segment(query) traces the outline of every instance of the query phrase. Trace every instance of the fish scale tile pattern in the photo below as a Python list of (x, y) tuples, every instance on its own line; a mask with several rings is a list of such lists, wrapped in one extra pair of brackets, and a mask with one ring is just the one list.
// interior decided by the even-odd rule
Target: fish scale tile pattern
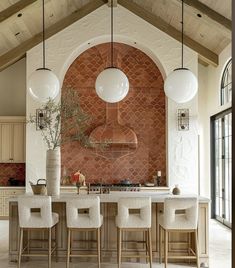
[(18, 179), (24, 186), (25, 180), (25, 164), (23, 163), (0, 163), (0, 186), (7, 186), (8, 184), (8, 179), (12, 177), (13, 178)]
[[(64, 144), (61, 149), (62, 169), (69, 175), (75, 172), (79, 169), (86, 177), (87, 182), (96, 182), (113, 183), (118, 182), (124, 178), (128, 178), (134, 183), (149, 181), (155, 175), (157, 170), (161, 170), (164, 178), (166, 170), (166, 118), (165, 95), (163, 89), (163, 79), (159, 70), (155, 64), (146, 54), (139, 50), (126, 44), (114, 43), (114, 65), (119, 68), (127, 75), (130, 85), (130, 89), (126, 98), (119, 103), (119, 119), (120, 123), (132, 129), (136, 133), (138, 141), (138, 147), (134, 152), (116, 159), (105, 158), (96, 154), (95, 150), (83, 148), (75, 141)], [(89, 135), (96, 127), (104, 124), (106, 120), (106, 103), (99, 98), (95, 91), (95, 84), (96, 78), (100, 72), (110, 64), (110, 44), (106, 43), (92, 47), (81, 54), (71, 65), (67, 71), (63, 84), (62, 97), (66, 87), (70, 86), (79, 92), (81, 108), (91, 117), (87, 131)], [(165, 185), (165, 178), (160, 184)]]

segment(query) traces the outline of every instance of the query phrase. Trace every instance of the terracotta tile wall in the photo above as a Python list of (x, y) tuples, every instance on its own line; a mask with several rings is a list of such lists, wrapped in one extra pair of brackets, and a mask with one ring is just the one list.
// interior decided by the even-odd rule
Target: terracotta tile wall
[(20, 184), (23, 185), (25, 185), (25, 164), (23, 163), (0, 163), (0, 186), (7, 186), (8, 184), (8, 179), (12, 177), (13, 178), (20, 180)]
[[(116, 182), (128, 177), (132, 182), (141, 182), (150, 181), (157, 170), (161, 170), (164, 178), (166, 170), (166, 161), (165, 102), (165, 95), (163, 89), (163, 79), (159, 70), (153, 61), (145, 54), (141, 51), (125, 44), (115, 43), (114, 61), (116, 66), (123, 70), (128, 77), (130, 84), (130, 90), (127, 97), (119, 103), (119, 110), (120, 122), (134, 130), (138, 139), (138, 149), (133, 153), (117, 159), (107, 159), (95, 154), (91, 149), (81, 148), (78, 142), (70, 142), (63, 145), (61, 149), (62, 155), (62, 175), (69, 175), (79, 169), (86, 177), (86, 182), (97, 182), (102, 181), (107, 183)], [(105, 103), (95, 94), (95, 84), (96, 78), (101, 71), (109, 65), (110, 60), (109, 55), (110, 44), (101, 44), (87, 50), (78, 57), (73, 63), (68, 70), (65, 77), (63, 86), (70, 86), (79, 91), (80, 97), (80, 104), (84, 111), (92, 116), (89, 126), (88, 134), (96, 127), (105, 123), (106, 107)], [(162, 185), (166, 185), (163, 178)]]

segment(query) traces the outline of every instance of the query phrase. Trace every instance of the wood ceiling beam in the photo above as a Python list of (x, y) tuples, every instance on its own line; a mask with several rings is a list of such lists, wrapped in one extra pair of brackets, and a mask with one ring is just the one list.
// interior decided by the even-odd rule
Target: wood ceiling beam
[[(52, 36), (61, 31), (75, 22), (81, 19), (98, 8), (100, 7), (108, 1), (105, 0), (93, 0), (93, 1), (87, 4), (81, 8), (71, 14), (65, 18), (46, 29), (45, 38), (47, 39)], [(35, 46), (42, 42), (42, 32), (27, 40), (11, 50), (1, 56), (0, 57), (0, 71), (1, 71), (17, 61), (18, 60), (25, 56), (26, 52)]]
[(198, 63), (204, 66), (204, 67), (208, 67), (210, 65), (201, 59), (199, 57), (198, 59)]
[(232, 21), (228, 19), (214, 10), (209, 7), (201, 2), (197, 0), (184, 0), (184, 3), (191, 7), (192, 7), (197, 10), (201, 13), (207, 16), (214, 21), (229, 30), (232, 31)]
[[(113, 6), (113, 7), (117, 7), (117, 0), (113, 0)], [(112, 3), (111, 2), (112, 0), (108, 0), (108, 6), (111, 7)]]
[[(181, 42), (181, 32), (179, 31), (159, 17), (151, 13), (140, 6), (128, 0), (118, 0), (118, 3), (133, 13), (149, 23), (167, 34), (173, 38)], [(216, 54), (212, 51), (202, 45), (189, 37), (185, 35), (184, 38), (184, 44), (186, 45), (195, 51), (199, 54), (200, 59), (211, 65), (216, 66), (218, 65), (218, 55)]]
[(13, 15), (19, 12), (26, 7), (37, 1), (38, 0), (21, 0), (19, 1), (0, 12), (0, 23), (7, 19)]

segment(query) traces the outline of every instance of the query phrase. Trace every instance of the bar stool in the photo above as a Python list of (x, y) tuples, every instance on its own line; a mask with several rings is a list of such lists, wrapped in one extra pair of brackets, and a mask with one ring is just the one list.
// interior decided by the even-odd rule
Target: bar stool
[[(100, 198), (96, 196), (94, 197), (89, 196), (89, 197), (86, 196), (73, 199), (66, 202), (66, 209), (67, 225), (68, 233), (67, 256), (67, 268), (69, 268), (70, 261), (70, 257), (83, 257), (87, 256), (92, 257), (96, 257), (97, 255), (98, 261), (98, 267), (100, 268), (101, 258), (101, 247), (100, 236), (101, 228), (103, 221), (103, 217), (100, 213)], [(71, 239), (72, 231), (96, 231), (97, 241), (97, 254), (90, 255), (80, 254), (72, 254), (71, 243), (72, 243)]]
[[(121, 198), (118, 202), (118, 214), (116, 217), (116, 224), (118, 231), (117, 238), (118, 236), (118, 267), (121, 268), (121, 263), (122, 257), (135, 257), (139, 258), (144, 257), (139, 255), (132, 255), (130, 256), (126, 255), (122, 256), (122, 235), (123, 231), (144, 231), (146, 239), (146, 255), (144, 255), (145, 258), (149, 260), (150, 268), (152, 268), (152, 253), (151, 230), (151, 198), (140, 197), (138, 198)], [(131, 209), (135, 213), (131, 214)], [(138, 213), (136, 213), (137, 211), (138, 209)]]
[[(21, 256), (48, 256), (48, 267), (51, 268), (51, 254), (55, 251), (57, 247), (56, 242), (56, 236), (53, 241), (55, 246), (52, 249), (52, 228), (56, 226), (59, 221), (59, 215), (56, 213), (52, 213), (51, 198), (50, 196), (18, 196), (18, 209), (19, 219), (20, 233), (18, 243), (19, 247), (18, 256), (18, 268), (20, 268), (21, 264)], [(43, 242), (48, 242), (48, 254), (33, 254), (29, 253), (29, 244), (30, 241), (28, 236), (28, 241), (27, 245), (23, 249), (23, 235), (25, 230), (27, 230), (29, 235), (29, 230), (33, 230), (48, 231), (48, 240), (40, 240)], [(28, 251), (27, 253), (22, 253), (27, 249)], [(36, 210), (38, 212), (32, 212)], [(56, 229), (55, 231), (55, 237), (56, 235)]]
[[(197, 268), (199, 268), (198, 243), (197, 233), (198, 217), (198, 201), (197, 197), (171, 197), (165, 199), (164, 204), (164, 212), (159, 218), (159, 261), (161, 264), (162, 258), (162, 229), (164, 232), (164, 246), (165, 268), (167, 268), (168, 259), (196, 259)], [(194, 234), (195, 244), (195, 252), (190, 248), (190, 252), (192, 252), (193, 256), (168, 256), (168, 236), (170, 232), (176, 232), (181, 233), (183, 232), (191, 234), (192, 233)]]

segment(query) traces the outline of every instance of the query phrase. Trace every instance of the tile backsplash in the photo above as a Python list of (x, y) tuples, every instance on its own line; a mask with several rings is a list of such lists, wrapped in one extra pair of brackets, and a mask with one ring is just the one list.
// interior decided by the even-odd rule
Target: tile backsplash
[[(157, 170), (161, 170), (163, 178), (162, 185), (166, 185), (165, 177), (166, 173), (166, 119), (165, 96), (163, 88), (163, 78), (160, 71), (154, 62), (145, 54), (141, 51), (125, 44), (114, 43), (114, 65), (121, 69), (127, 75), (130, 85), (130, 89), (127, 96), (123, 101), (119, 102), (119, 118), (121, 124), (133, 130), (136, 134), (138, 141), (138, 148), (132, 153), (119, 158), (113, 158), (103, 157), (90, 149), (83, 148), (75, 141), (64, 144), (61, 148), (61, 153), (62, 175), (70, 175), (79, 170), (86, 176), (87, 182), (95, 182), (114, 183), (127, 178), (136, 183), (152, 180), (152, 176), (156, 174)], [(95, 81), (100, 72), (104, 70), (109, 65), (110, 59), (110, 43), (96, 45), (82, 53), (73, 63), (68, 69), (63, 83), (62, 98), (63, 99), (66, 87), (70, 87), (79, 92), (79, 102), (84, 112), (91, 116), (88, 129), (88, 135), (97, 127), (103, 125), (106, 121), (106, 103), (99, 98), (95, 92)]]
[(14, 178), (19, 180), (20, 181), (20, 185), (24, 185), (25, 183), (25, 163), (0, 163), (0, 186), (8, 186), (8, 179), (10, 178)]

